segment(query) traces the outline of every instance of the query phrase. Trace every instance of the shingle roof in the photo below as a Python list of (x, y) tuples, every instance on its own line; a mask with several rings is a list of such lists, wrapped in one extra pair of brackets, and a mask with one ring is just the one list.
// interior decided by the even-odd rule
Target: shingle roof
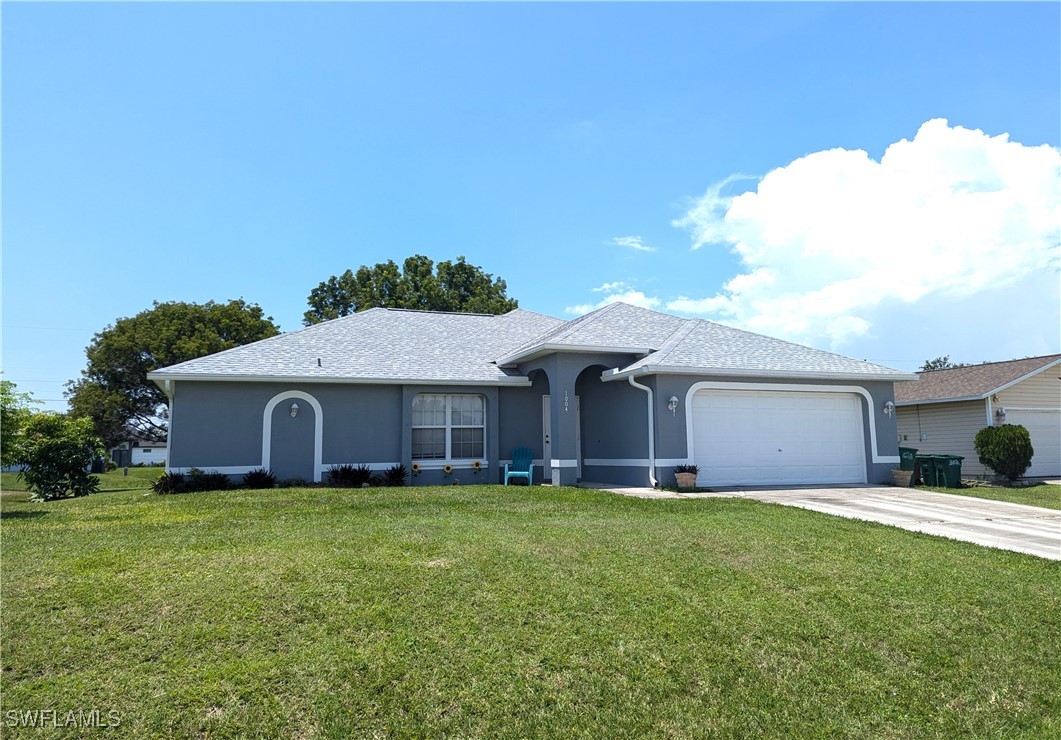
[(902, 379), (910, 375), (893, 369), (704, 320), (690, 320), (657, 351), (622, 370), (624, 374), (639, 370), (664, 370), (668, 372), (694, 371), (699, 373), (726, 374), (749, 374), (805, 376), (834, 376), (891, 379)]
[(544, 352), (544, 348), (613, 349), (619, 348), (647, 351), (659, 348), (672, 333), (685, 324), (685, 319), (620, 302), (614, 302), (597, 310), (555, 327), (508, 353), (498, 361), (507, 364)]
[(500, 316), (472, 314), (428, 312), (376, 308), (158, 370), (158, 376), (191, 378), (217, 376), (321, 380), (360, 379), (386, 382), (495, 383), (522, 379), (517, 372), (500, 369), (492, 360), (502, 352), (564, 322), (545, 315), (519, 309)]
[(686, 319), (622, 303), (614, 303), (569, 322), (521, 309), (499, 316), (378, 309), (370, 310), (155, 371), (153, 378), (238, 379), (242, 378), (320, 381), (497, 384), (526, 381), (514, 366), (517, 362), (552, 351), (627, 351), (632, 364), (616, 370), (619, 375), (659, 372), (687, 372), (699, 374), (861, 378), (904, 380), (912, 376), (892, 369), (698, 319)]
[(1061, 355), (1050, 355), (1040, 357), (968, 366), (920, 373), (918, 380), (895, 384), (896, 404), (906, 404), (983, 398), (995, 392), (1004, 386), (1061, 360)]

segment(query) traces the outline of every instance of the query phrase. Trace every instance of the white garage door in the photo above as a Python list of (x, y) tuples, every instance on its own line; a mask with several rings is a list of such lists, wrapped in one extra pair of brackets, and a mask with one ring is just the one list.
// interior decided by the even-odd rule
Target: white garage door
[(1028, 477), (1061, 476), (1061, 411), (1034, 411), (1006, 410), (1006, 424), (1020, 424), (1028, 429), (1034, 451), (1031, 468), (1024, 475)]
[(693, 400), (693, 451), (695, 462), (700, 468), (698, 485), (753, 485), (843, 483), (862, 483), (866, 481), (865, 449), (860, 396), (850, 393), (703, 390), (695, 393)]

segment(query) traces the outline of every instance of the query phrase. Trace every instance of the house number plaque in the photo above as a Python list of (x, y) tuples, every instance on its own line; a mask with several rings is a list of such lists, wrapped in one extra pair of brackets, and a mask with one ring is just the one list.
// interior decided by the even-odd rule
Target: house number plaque
[(565, 391), (564, 408), (566, 414), (569, 410), (569, 396), (568, 391)]

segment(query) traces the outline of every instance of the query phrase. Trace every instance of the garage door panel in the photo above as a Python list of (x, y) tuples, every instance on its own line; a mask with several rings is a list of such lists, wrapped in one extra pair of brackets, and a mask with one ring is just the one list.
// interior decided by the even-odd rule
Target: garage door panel
[(1061, 476), (1061, 411), (1035, 411), (1007, 410), (1006, 422), (1010, 424), (1020, 424), (1028, 429), (1034, 451), (1031, 467), (1024, 473), (1028, 477)]
[(703, 485), (763, 485), (793, 483), (858, 483), (866, 480), (861, 402), (855, 394), (764, 391), (724, 391), (702, 390), (693, 396), (693, 454), (701, 472), (698, 482)]

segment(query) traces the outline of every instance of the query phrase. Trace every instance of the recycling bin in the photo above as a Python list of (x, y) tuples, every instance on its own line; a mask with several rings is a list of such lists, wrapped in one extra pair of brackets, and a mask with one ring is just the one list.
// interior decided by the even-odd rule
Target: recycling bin
[(960, 488), (961, 468), (964, 457), (953, 455), (935, 455), (935, 463), (938, 485), (949, 488)]
[(900, 469), (906, 471), (915, 471), (915, 462), (917, 450), (916, 448), (899, 447), (900, 465)]

